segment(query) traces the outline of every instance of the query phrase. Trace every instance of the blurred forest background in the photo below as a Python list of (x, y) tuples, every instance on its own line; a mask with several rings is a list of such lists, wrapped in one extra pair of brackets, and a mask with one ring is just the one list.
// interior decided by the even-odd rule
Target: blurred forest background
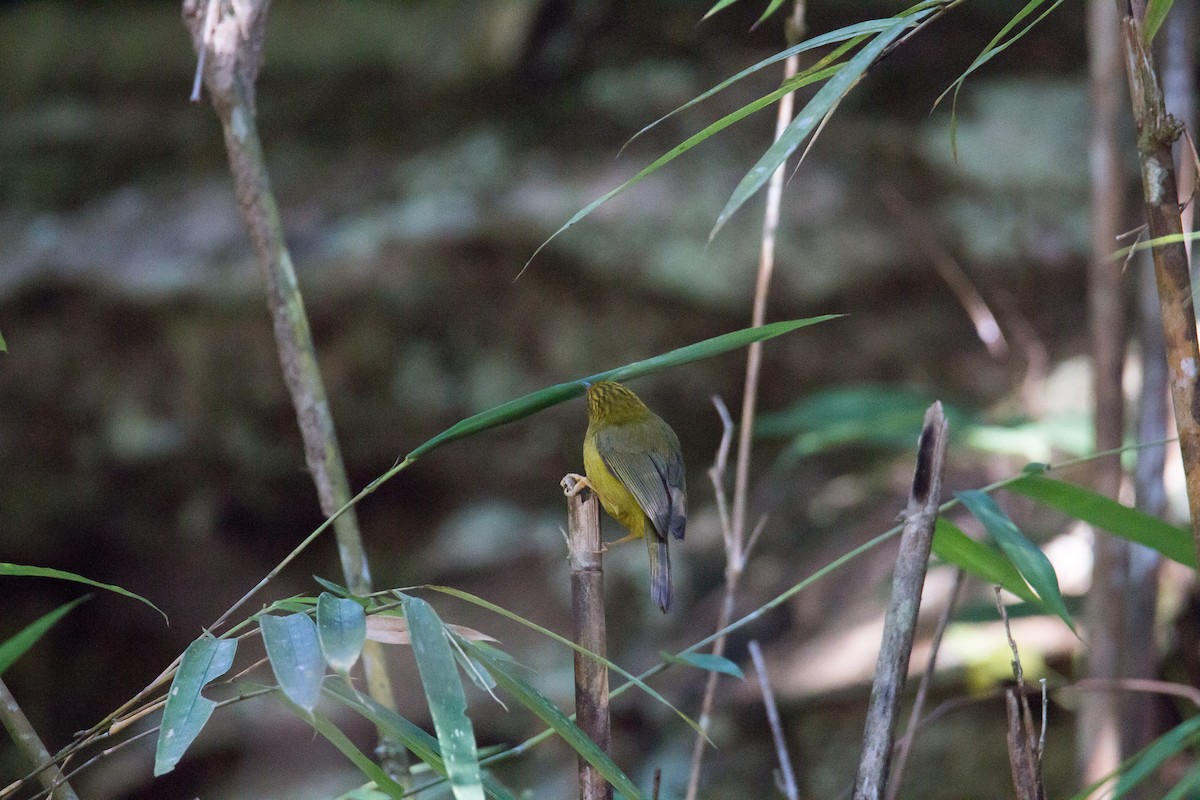
[[(272, 6), (258, 96), (258, 119), (353, 487), (361, 488), (413, 447), (467, 415), (544, 386), (597, 372), (748, 325), (763, 201), (752, 201), (707, 245), (708, 232), (733, 187), (771, 140), (773, 113), (759, 114), (712, 139), (558, 237), (516, 278), (533, 251), (572, 214), (711, 121), (776, 87), (779, 73), (764, 71), (617, 150), (635, 131), (784, 45), (780, 20), (750, 30), (762, 8), (745, 2), (701, 23), (709, 4), (682, 0), (414, 0), (410, 2), (293, 0)], [(0, 560), (69, 570), (146, 595), (171, 618), (104, 591), (77, 609), (3, 677), (53, 750), (134, 694), (322, 520), (275, 352), (261, 287), (211, 106), (187, 102), (196, 59), (175, 1), (31, 2), (0, 5), (0, 327), (10, 351), (0, 357)], [(808, 398), (809, 440), (763, 439), (757, 444), (750, 520), (768, 519), (736, 605), (743, 614), (896, 521), (912, 472), (912, 448), (927, 399), (953, 406), (948, 490), (975, 488), (1036, 462), (1091, 452), (1085, 287), (1089, 242), (1085, 4), (1067, 2), (967, 82), (958, 103), (958, 159), (951, 157), (949, 108), (932, 104), (1014, 13), (1007, 0), (974, 0), (895, 50), (843, 103), (785, 191), (769, 319), (850, 315), (767, 343), (759, 408), (774, 413)], [(435, 451), (358, 507), (377, 587), (441, 583), (471, 591), (559, 632), (570, 629), (560, 477), (581, 468), (582, 400)], [(851, 783), (894, 545), (877, 549), (733, 638), (729, 657), (744, 662), (746, 636), (762, 640), (805, 796), (834, 798)], [(687, 461), (692, 514), (686, 543), (674, 550), (676, 607), (665, 617), (650, 602), (641, 547), (621, 548), (608, 558), (610, 657), (635, 672), (714, 630), (725, 560), (708, 471), (722, 434), (711, 396), (739, 404), (745, 359), (741, 352), (639, 380), (633, 388), (680, 433)], [(86, 798), (332, 798), (363, 780), (344, 758), (268, 697), (222, 709), (174, 774), (151, 780), (152, 740), (117, 752), (75, 780)], [(1009, 798), (1002, 701), (994, 697), (943, 715), (916, 743), (904, 797)], [(726, 680), (719, 696), (702, 797), (772, 797), (774, 759), (754, 683)], [(614, 758), (642, 785), (661, 766), (665, 798), (682, 796), (694, 734), (667, 709), (630, 695), (614, 702)], [(970, 597), (943, 647), (936, 700), (987, 692), (1009, 673), (1003, 630), (971, 620), (988, 614), (989, 587), (969, 583)], [(475, 608), (431, 597), (444, 619), (487, 631), (536, 670), (535, 685), (570, 708), (571, 658), (563, 648)], [(575, 754), (554, 741), (500, 769), (499, 778), (547, 799), (573, 793)], [(1071, 674), (1080, 643), (1061, 622), (1032, 617), (1014, 624), (1030, 676)], [(25, 578), (0, 580), (0, 640), (79, 593), (79, 586)], [(1042, 513), (1026, 529), (1047, 546), (1068, 596), (1087, 590), (1088, 534)], [(1057, 797), (1076, 785), (1071, 701), (1055, 699), (1046, 776)], [(342, 581), (332, 539), (322, 540), (270, 587), (270, 598), (318, 591), (311, 575)], [(470, 702), (481, 745), (519, 741), (539, 728), (476, 692)], [(944, 271), (948, 260), (965, 273), (1005, 334), (1007, 347), (982, 341)], [(829, 0), (808, 7), (811, 33), (898, 11), (894, 3)], [(426, 712), (407, 649), (388, 649), (402, 711), (419, 721)], [(705, 673), (678, 669), (656, 685), (686, 713), (696, 714)], [(26, 771), (6, 740), (0, 747), (0, 785)], [(948, 591), (949, 571), (934, 570), (926, 594), (933, 615)], [(369, 752), (374, 731), (347, 717), (350, 733)], [(1133, 147), (1128, 148), (1130, 201), (1137, 197)]]

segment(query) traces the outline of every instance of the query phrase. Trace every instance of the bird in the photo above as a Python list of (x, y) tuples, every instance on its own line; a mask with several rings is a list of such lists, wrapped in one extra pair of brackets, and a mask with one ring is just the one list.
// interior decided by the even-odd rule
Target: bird
[(605, 545), (604, 551), (618, 544), (640, 538), (645, 539), (648, 549), (651, 597), (663, 613), (668, 612), (672, 598), (669, 553), (669, 536), (682, 541), (686, 531), (687, 505), (684, 464), (678, 436), (663, 419), (651, 411), (635, 393), (620, 383), (609, 381), (587, 383), (588, 425), (583, 444), (583, 456), (587, 485), (595, 492), (606, 512), (628, 530), (628, 535)]

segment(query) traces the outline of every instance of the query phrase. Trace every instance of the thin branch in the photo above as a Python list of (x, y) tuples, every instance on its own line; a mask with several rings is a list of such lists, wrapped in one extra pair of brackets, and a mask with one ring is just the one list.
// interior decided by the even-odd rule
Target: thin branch
[[(728, 526), (724, 529), (726, 554), (725, 590), (718, 617), (717, 628), (724, 629), (732, 620), (736, 594), (748, 553), (745, 544), (745, 527), (753, 428), (762, 355), (761, 343), (754, 343), (748, 350), (735, 470), (733, 506)], [(759, 266), (756, 282), (751, 324), (755, 327), (763, 325), (766, 318), (767, 297), (774, 266), (776, 234), (779, 222), (786, 163), (781, 163), (772, 175), (768, 185), (761, 239)], [(710, 672), (705, 686), (698, 723), (702, 729), (694, 741), (686, 800), (696, 800), (707, 736), (719, 676), (718, 672)], [(803, 39), (805, 26), (805, 2), (795, 0), (792, 13), (785, 24), (787, 41), (793, 44)], [(779, 100), (774, 140), (778, 141), (791, 121), (794, 111), (794, 92), (789, 92)], [(784, 83), (798, 73), (798, 55), (792, 55), (784, 61)], [(715, 641), (712, 653), (723, 656), (726, 640), (723, 636)], [(720, 475), (724, 473), (724, 455), (719, 457)], [(724, 490), (718, 487), (718, 498)]]
[(784, 795), (791, 800), (798, 800), (799, 792), (775, 698), (770, 686), (768, 675), (760, 646), (757, 640), (750, 640), (748, 647), (758, 680), (782, 778)]

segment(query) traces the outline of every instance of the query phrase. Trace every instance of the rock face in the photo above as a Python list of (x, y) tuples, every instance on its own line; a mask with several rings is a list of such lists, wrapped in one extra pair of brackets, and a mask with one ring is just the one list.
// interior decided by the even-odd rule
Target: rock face
[[(766, 146), (772, 125), (769, 110), (727, 130), (556, 236), (521, 273), (532, 253), (576, 212), (718, 117), (775, 88), (777, 73), (757, 75), (657, 126), (612, 158), (635, 131), (778, 47), (773, 33), (744, 34), (751, 18), (719, 18), (697, 29), (692, 5), (501, 2), (311, 2), (275, 4), (259, 96), (260, 124), (353, 484), (361, 487), (410, 449), (462, 417), (529, 391), (658, 353), (747, 324), (758, 252), (761, 201), (750, 202), (711, 243), (708, 232), (732, 189)], [(11, 351), (0, 357), (0, 502), (6, 514), (3, 560), (70, 569), (147, 594), (173, 617), (170, 632), (103, 597), (62, 624), (59, 664), (95, 687), (116, 673), (115, 695), (84, 696), (59, 714), (55, 742), (97, 720), (176, 653), (320, 521), (274, 350), (258, 275), (232, 194), (212, 110), (185, 103), (194, 60), (173, 4), (39, 4), (0, 10), (0, 101), (0, 327)], [(946, 82), (885, 90), (948, 58), (935, 37), (920, 37), (879, 68), (843, 105), (787, 187), (771, 307), (772, 319), (851, 311), (851, 317), (768, 345), (761, 403), (772, 409), (817, 386), (867, 380), (915, 382), (982, 405), (1010, 396), (1025, 364), (991, 360), (911, 230), (880, 198), (898, 190), (913, 217), (972, 274), (987, 299), (1035, 332), (1054, 355), (1072, 349), (1082, 323), (1081, 267), (1086, 247), (1086, 105), (1080, 75), (1048, 65), (1039, 77), (980, 75), (968, 83), (959, 104), (957, 163), (950, 156), (947, 114), (923, 115)], [(570, 404), (439, 451), (377, 493), (361, 511), (378, 582), (388, 586), (448, 579), (550, 625), (562, 621), (565, 577), (555, 534), (561, 474), (580, 469), (583, 407)], [(739, 401), (744, 360), (740, 353), (654, 377), (637, 389), (680, 432), (692, 476), (704, 476), (721, 434), (709, 396)], [(704, 633), (721, 565), (710, 492), (695, 478), (698, 531), (678, 566), (702, 612), (671, 627), (637, 605), (623, 611), (662, 638)], [(283, 578), (277, 593), (315, 591), (308, 574), (339, 580), (330, 544)], [(25, 587), (3, 616), (26, 623), (47, 610), (60, 587)], [(52, 672), (21, 663), (12, 676), (27, 697), (57, 694)], [(841, 467), (820, 464), (784, 491), (802, 495)], [(139, 641), (137, 664), (120, 651), (65, 642)], [(662, 643), (631, 640), (613, 645), (650, 659)], [(615, 556), (610, 575), (619, 587), (640, 579)], [(790, 575), (807, 556), (781, 543), (781, 557)], [(964, 10), (956, 37), (981, 23)], [(811, 20), (815, 32), (854, 20)]]

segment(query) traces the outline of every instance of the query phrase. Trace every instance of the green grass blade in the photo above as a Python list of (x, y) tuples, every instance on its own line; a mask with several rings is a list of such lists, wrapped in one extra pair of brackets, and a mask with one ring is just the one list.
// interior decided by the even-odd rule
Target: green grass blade
[(0, 644), (0, 676), (39, 640), (47, 632), (68, 613), (81, 603), (91, 598), (91, 595), (85, 595), (62, 605), (40, 617)]
[(0, 561), (0, 577), (45, 577), (75, 582), (116, 593), (143, 603), (156, 611), (167, 621), (167, 615), (155, 605), (145, 598), (121, 587), (96, 581), (70, 572), (49, 568), (25, 566)]
[(941, 560), (958, 566), (989, 583), (999, 585), (1012, 594), (1031, 604), (1050, 611), (1031, 590), (1018, 570), (1004, 553), (970, 538), (957, 526), (940, 516), (936, 522), (935, 533), (931, 551)]
[(555, 705), (516, 674), (511, 663), (493, 656), (488, 649), (479, 647), (472, 642), (458, 637), (459, 643), (471, 656), (484, 665), (502, 688), (558, 733), (580, 756), (590, 764), (618, 791), (630, 800), (640, 800), (643, 796), (620, 768), (577, 726)]
[(462, 420), (418, 447), (407, 455), (405, 461), (410, 463), (443, 444), (494, 427), (518, 420), (583, 394), (586, 388), (584, 381), (614, 380), (625, 381), (703, 359), (746, 346), (754, 342), (767, 340), (803, 327), (836, 318), (842, 315), (832, 314), (800, 320), (778, 322), (755, 328), (749, 328), (722, 335), (674, 350), (664, 354), (582, 379), (559, 384), (528, 394)]
[(154, 775), (158, 777), (172, 770), (199, 734), (211, 715), (216, 703), (201, 694), (203, 687), (216, 678), (226, 673), (232, 665), (237, 647), (237, 640), (218, 639), (206, 634), (190, 644), (185, 652), (168, 693), (156, 748)]
[(295, 613), (287, 616), (263, 615), (259, 621), (263, 640), (273, 672), (283, 692), (293, 703), (307, 711), (311, 712), (319, 699), (325, 664), (321, 650), (316, 625), (306, 613)]
[(718, 0), (704, 15), (701, 19), (703, 20), (712, 16), (737, 1), (738, 0)]
[(413, 650), (431, 714), (449, 781), (456, 800), (483, 800), (484, 795), (473, 726), (467, 714), (467, 703), (446, 628), (432, 607), (422, 599), (401, 594), (405, 617), (409, 624)]
[(357, 662), (366, 640), (366, 619), (364, 609), (357, 601), (323, 592), (318, 599), (316, 613), (316, 622), (321, 651), (326, 662), (336, 671), (345, 673)]
[(790, 156), (852, 88), (890, 44), (932, 11), (926, 10), (898, 19), (882, 33), (878, 34), (856, 54), (833, 76), (824, 85), (796, 116), (779, 139), (773, 143), (737, 186), (725, 207), (720, 213), (709, 237), (710, 242), (730, 217), (751, 197), (765, 185), (774, 171)]
[(1055, 571), (1045, 554), (1024, 535), (1016, 525), (1000, 508), (991, 496), (978, 489), (955, 493), (957, 497), (963, 504), (980, 522), (1020, 572), (1022, 576), (1046, 606), (1059, 617), (1074, 631), (1074, 624), (1061, 593)]
[(1196, 555), (1189, 531), (1169, 524), (1158, 518), (1105, 497), (1082, 487), (1036, 474), (1031, 474), (1005, 485), (1007, 490), (1020, 494), (1124, 539), (1150, 547), (1166, 557), (1186, 566), (1196, 568)]
[(1157, 33), (1170, 10), (1175, 0), (1150, 0), (1147, 4), (1144, 18), (1142, 23), (1144, 44), (1148, 46), (1152, 43)]

